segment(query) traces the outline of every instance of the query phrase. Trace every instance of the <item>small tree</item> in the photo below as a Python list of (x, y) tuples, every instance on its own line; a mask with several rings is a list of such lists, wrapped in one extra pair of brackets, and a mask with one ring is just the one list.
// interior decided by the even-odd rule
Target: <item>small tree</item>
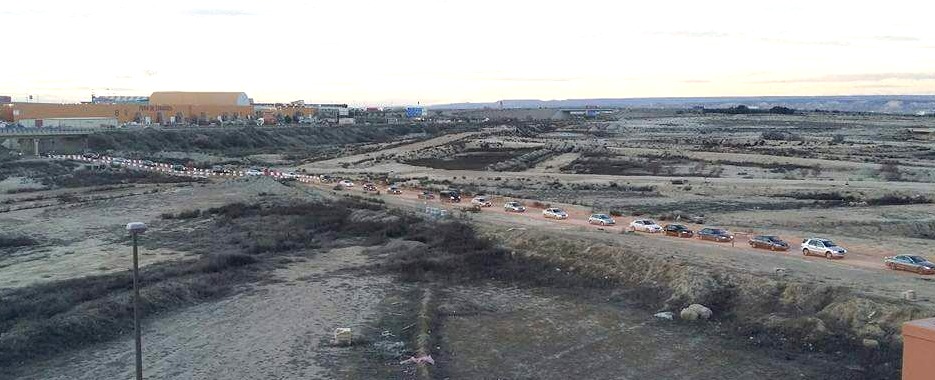
[(648, 170), (650, 171), (653, 176), (654, 176), (658, 175), (662, 168), (662, 166), (660, 162), (656, 161), (650, 161), (647, 165)]
[(841, 144), (845, 143), (845, 135), (841, 134), (834, 134), (832, 138), (832, 142), (835, 144)]
[(894, 161), (888, 161), (881, 164), (879, 171), (880, 176), (887, 181), (898, 181), (902, 179), (902, 174), (897, 163)]
[(821, 174), (823, 169), (820, 164), (817, 164), (817, 163), (811, 167), (811, 175), (815, 177), (819, 177)]

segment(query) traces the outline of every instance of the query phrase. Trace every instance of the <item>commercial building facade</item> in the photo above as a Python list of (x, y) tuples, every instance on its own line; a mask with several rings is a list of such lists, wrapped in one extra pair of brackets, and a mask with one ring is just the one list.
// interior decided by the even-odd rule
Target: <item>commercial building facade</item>
[[(0, 105), (0, 120), (16, 125), (27, 127), (40, 127), (52, 125), (45, 120), (56, 121), (55, 125), (62, 125), (61, 120), (100, 119), (116, 120), (116, 124), (121, 125), (129, 123), (171, 125), (220, 123), (239, 120), (244, 121), (252, 121), (270, 114), (268, 109), (255, 108), (245, 93), (241, 92), (154, 92), (143, 104), (141, 97), (135, 102), (126, 102), (119, 98), (115, 101), (105, 98), (103, 102), (69, 104), (9, 102)], [(298, 105), (282, 105), (274, 108), (274, 115), (283, 115), (308, 117), (315, 114), (315, 108)]]

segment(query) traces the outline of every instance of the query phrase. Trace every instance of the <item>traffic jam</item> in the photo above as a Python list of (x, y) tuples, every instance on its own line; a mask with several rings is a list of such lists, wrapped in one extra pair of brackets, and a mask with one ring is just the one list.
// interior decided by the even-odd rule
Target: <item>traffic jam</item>
[[(661, 236), (706, 241), (734, 246), (738, 242), (737, 235), (724, 228), (702, 226), (693, 231), (686, 223), (675, 222), (662, 225), (651, 219), (639, 218), (631, 221), (624, 226), (618, 226), (617, 219), (622, 215), (607, 213), (593, 213), (576, 220), (568, 210), (534, 201), (530, 207), (526, 205), (527, 200), (511, 199), (503, 201), (498, 207), (493, 201), (502, 197), (476, 194), (467, 202), (462, 202), (462, 191), (455, 189), (434, 191), (392, 184), (384, 186), (382, 191), (373, 182), (365, 182), (356, 190), (371, 195), (410, 196), (425, 203), (434, 202), (452, 207), (458, 211), (476, 213), (502, 206), (503, 213), (531, 216), (535, 210), (541, 209), (541, 219), (560, 223), (577, 222), (607, 230), (616, 228), (622, 232), (657, 234)], [(223, 167), (199, 168), (92, 154), (78, 155), (50, 155), (49, 158), (89, 162), (114, 167), (124, 167), (140, 170), (153, 170), (172, 175), (180, 175), (200, 178), (217, 177), (242, 177), (265, 176), (284, 181), (296, 181), (325, 188), (329, 190), (354, 191), (357, 187), (352, 179), (339, 179), (324, 175), (309, 175), (288, 171), (279, 171), (259, 168), (237, 169)], [(802, 239), (797, 249), (804, 256), (823, 257), (830, 260), (845, 259), (849, 251), (831, 239), (820, 237), (807, 237)], [(919, 254), (898, 254), (883, 258), (883, 265), (889, 269), (927, 275), (935, 275), (935, 264)], [(774, 234), (745, 234), (747, 238), (746, 243), (750, 248), (779, 252), (795, 250), (791, 243)]]
[[(537, 214), (541, 214), (541, 219), (558, 223), (581, 222), (605, 230), (617, 230), (621, 232), (642, 233), (668, 237), (706, 241), (734, 246), (741, 241), (736, 234), (724, 228), (702, 226), (694, 230), (686, 223), (677, 222), (660, 224), (651, 219), (638, 218), (620, 226), (617, 220), (621, 216), (608, 213), (591, 213), (577, 220), (570, 210), (545, 204), (535, 201), (512, 199), (483, 194), (474, 194), (468, 201), (461, 191), (452, 189), (448, 190), (434, 191), (392, 184), (385, 186), (382, 192), (374, 182), (366, 182), (358, 187), (352, 179), (337, 179), (322, 175), (314, 183), (327, 189), (352, 192), (357, 191), (374, 195), (414, 196), (414, 198), (427, 204), (431, 202), (462, 212), (477, 213), (502, 207), (503, 212), (509, 214), (517, 214), (535, 218)], [(753, 249), (780, 252), (799, 251), (805, 257), (821, 257), (831, 260), (839, 260), (847, 257), (848, 250), (831, 239), (822, 237), (813, 237), (803, 238), (797, 247), (777, 235), (771, 234), (742, 234), (746, 239), (745, 244)], [(927, 275), (935, 274), (935, 264), (920, 255), (901, 254), (884, 258), (883, 263), (885, 268)], [(527, 201), (533, 205), (527, 206)]]

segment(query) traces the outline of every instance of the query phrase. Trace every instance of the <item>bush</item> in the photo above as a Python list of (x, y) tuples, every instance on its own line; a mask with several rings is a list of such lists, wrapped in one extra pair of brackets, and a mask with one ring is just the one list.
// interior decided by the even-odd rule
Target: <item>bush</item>
[(163, 213), (159, 215), (163, 219), (192, 219), (200, 217), (202, 215), (202, 211), (199, 209), (193, 209), (191, 210), (186, 210), (182, 211), (177, 214), (167, 213)]
[(259, 261), (254, 257), (249, 255), (236, 253), (222, 253), (220, 254), (213, 254), (204, 256), (195, 267), (201, 272), (207, 273), (224, 271), (225, 269), (232, 268), (236, 268), (256, 263)]
[(202, 213), (200, 209), (194, 209), (192, 210), (187, 210), (179, 212), (176, 217), (178, 219), (192, 219), (200, 217)]
[(621, 217), (623, 216), (623, 212), (618, 210), (612, 210), (608, 213), (612, 216), (615, 217)]
[(4, 236), (0, 235), (0, 248), (19, 247), (36, 245), (39, 243), (34, 239), (27, 236)]
[(880, 177), (887, 181), (898, 181), (902, 179), (902, 174), (900, 170), (897, 162), (893, 161), (889, 161), (884, 163), (880, 165), (879, 171)]
[(769, 130), (761, 133), (760, 137), (762, 140), (773, 141), (800, 141), (804, 140), (800, 136), (790, 132), (781, 130)]

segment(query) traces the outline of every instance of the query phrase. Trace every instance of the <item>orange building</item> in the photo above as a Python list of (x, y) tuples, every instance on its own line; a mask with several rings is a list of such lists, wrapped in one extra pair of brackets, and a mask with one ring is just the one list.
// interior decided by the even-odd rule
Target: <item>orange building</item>
[(252, 120), (256, 118), (254, 108), (246, 94), (241, 92), (154, 92), (146, 104), (100, 104), (88, 103), (74, 104), (28, 103), (17, 102), (0, 105), (0, 120), (29, 127), (42, 127), (44, 120), (57, 119), (77, 119), (86, 118), (115, 120), (118, 124), (134, 122), (145, 124), (205, 124), (219, 121)]

